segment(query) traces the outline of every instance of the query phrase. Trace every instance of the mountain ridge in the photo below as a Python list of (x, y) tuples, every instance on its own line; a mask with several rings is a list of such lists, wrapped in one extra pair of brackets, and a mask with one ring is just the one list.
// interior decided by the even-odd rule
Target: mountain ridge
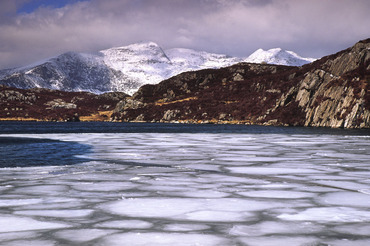
[[(219, 68), (229, 66), (246, 60), (246, 58), (231, 57), (226, 55), (205, 52), (182, 48), (176, 48), (164, 50), (157, 44), (153, 42), (143, 42), (125, 46), (101, 50), (98, 55), (73, 52), (67, 52), (55, 57), (48, 59), (23, 67), (19, 68), (0, 70), (0, 84), (24, 89), (36, 87), (69, 91), (86, 91), (96, 93), (101, 93), (111, 91), (118, 91), (132, 94), (136, 92), (141, 85), (148, 84), (156, 84), (161, 81), (186, 71), (192, 71), (210, 68)], [(284, 64), (295, 65), (289, 61), (285, 61)]]

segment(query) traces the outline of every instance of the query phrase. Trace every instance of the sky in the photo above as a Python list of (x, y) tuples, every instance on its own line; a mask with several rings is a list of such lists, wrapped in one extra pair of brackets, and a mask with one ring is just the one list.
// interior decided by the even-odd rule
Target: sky
[(23, 66), (70, 51), (91, 53), (108, 48), (122, 46), (144, 41), (154, 41), (164, 49), (173, 48), (188, 48), (240, 57), (246, 57), (259, 48), (268, 49), (278, 47), (293, 51), (304, 57), (312, 57), (317, 58), (334, 53), (351, 46), (359, 40), (370, 38), (370, 0), (365, 0), (0, 0), (0, 69)]

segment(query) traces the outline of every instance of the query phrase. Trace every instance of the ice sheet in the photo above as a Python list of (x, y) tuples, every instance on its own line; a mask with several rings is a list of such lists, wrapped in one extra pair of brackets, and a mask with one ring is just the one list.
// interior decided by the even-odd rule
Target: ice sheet
[(322, 203), (324, 204), (328, 204), (338, 206), (362, 207), (369, 208), (370, 206), (370, 194), (361, 193), (353, 192), (333, 192), (320, 197), (318, 200)]
[(152, 227), (153, 224), (149, 222), (141, 220), (110, 220), (112, 221), (108, 221), (97, 224), (96, 227), (111, 228), (117, 228), (124, 229), (122, 228), (133, 229), (144, 229)]
[(314, 194), (306, 192), (301, 192), (286, 190), (261, 190), (257, 191), (239, 192), (237, 193), (239, 194), (248, 197), (253, 197), (272, 198), (290, 199), (305, 198), (306, 198), (314, 196)]
[(279, 167), (281, 168), (273, 167), (229, 167), (228, 170), (235, 173), (240, 173), (256, 175), (268, 175), (289, 174), (304, 174), (315, 173), (319, 173), (319, 171), (313, 169), (301, 168), (293, 168)]
[(355, 208), (341, 207), (321, 207), (317, 208), (310, 208), (298, 213), (290, 214), (282, 214), (277, 217), (285, 220), (298, 221), (313, 221), (336, 222), (370, 222), (370, 211), (354, 209)]
[(220, 237), (214, 235), (198, 234), (191, 234), (169, 233), (154, 233), (156, 232), (142, 233), (138, 232), (136, 233), (125, 233), (109, 236), (102, 240), (102, 245), (109, 245), (113, 246), (118, 245), (122, 245), (122, 242), (130, 242), (129, 244), (133, 246), (137, 246), (144, 245), (142, 246), (151, 245), (162, 245), (173, 246), (171, 245), (187, 246), (200, 245), (205, 246), (226, 245), (230, 245), (229, 241)]
[(168, 224), (170, 225), (166, 225), (164, 228), (165, 231), (181, 232), (194, 231), (206, 230), (210, 229), (210, 226), (201, 224)]
[(252, 214), (247, 212), (258, 211), (279, 206), (283, 207), (286, 205), (282, 203), (272, 204), (251, 200), (244, 199), (226, 198), (215, 199), (185, 198), (133, 198), (131, 199), (124, 199), (124, 200), (101, 205), (100, 208), (111, 213), (136, 218), (159, 218), (197, 220), (211, 221), (218, 220), (217, 217), (221, 217), (227, 221), (241, 221)]
[(0, 169), (0, 229), (0, 241), (10, 245), (41, 245), (45, 244), (56, 245), (120, 245), (130, 239), (130, 245), (162, 244), (167, 245), (316, 245), (368, 245), (370, 237), (367, 233), (369, 229), (370, 185), (369, 177), (370, 149), (369, 138), (357, 136), (268, 134), (203, 134), (113, 133), (109, 134), (28, 134), (21, 137), (50, 139), (68, 142), (76, 142), (91, 146), (92, 153), (84, 153), (85, 161), (75, 165), (43, 166)]
[(67, 218), (85, 217), (93, 213), (94, 210), (88, 209), (78, 209), (80, 210), (72, 209), (65, 210), (59, 209), (61, 210), (24, 210), (16, 211), (15, 214), (20, 215), (40, 216), (48, 217)]
[(327, 245), (320, 240), (313, 237), (300, 237), (288, 236), (290, 237), (282, 236), (268, 236), (270, 237), (265, 237), (261, 238), (257, 237), (243, 237), (239, 239), (241, 243), (242, 243), (249, 246), (262, 246), (260, 245), (267, 246), (285, 245), (310, 246), (316, 246)]
[(27, 199), (0, 199), (0, 207), (18, 206), (26, 205), (37, 204), (42, 203), (43, 200), (38, 198), (33, 198), (29, 199), (25, 198)]
[(0, 218), (0, 232), (7, 232), (28, 231), (42, 230), (51, 229), (55, 229), (71, 227), (71, 225), (65, 223), (41, 221), (30, 218), (25, 217), (15, 216), (2, 215)]
[(73, 229), (71, 230), (62, 230), (55, 233), (53, 234), (57, 237), (68, 241), (81, 243), (85, 243), (89, 241), (103, 237), (118, 231), (112, 230), (92, 229), (81, 229), (75, 230), (77, 229)]
[(13, 240), (15, 241), (8, 242), (4, 242), (3, 246), (4, 245), (9, 246), (17, 246), (21, 245), (34, 246), (45, 246), (56, 245), (56, 241), (46, 240)]

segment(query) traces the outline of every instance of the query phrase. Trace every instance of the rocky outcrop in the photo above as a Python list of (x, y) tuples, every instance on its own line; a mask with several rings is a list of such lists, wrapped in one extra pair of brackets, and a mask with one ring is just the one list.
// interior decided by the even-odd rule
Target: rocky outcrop
[(365, 40), (356, 44), (351, 48), (339, 53), (333, 57), (329, 59), (322, 65), (322, 69), (317, 69), (307, 73), (299, 85), (299, 89), (296, 98), (299, 103), (299, 106), (303, 108), (306, 114), (304, 126), (311, 126), (335, 127), (354, 128), (370, 127), (369, 112), (370, 107), (368, 97), (369, 97), (370, 59), (370, 40)]
[(241, 63), (227, 68), (184, 73), (164, 81), (157, 85), (146, 85), (142, 87), (130, 98), (119, 103), (113, 116), (115, 120), (131, 121), (139, 118), (143, 121), (173, 122), (172, 121), (199, 123), (231, 123), (302, 126), (356, 128), (370, 128), (370, 97), (369, 93), (370, 67), (370, 38), (359, 42), (350, 48), (301, 67), (292, 67), (262, 64)]
[(66, 102), (62, 99), (55, 99), (51, 101), (50, 101), (44, 104), (47, 106), (50, 106), (46, 109), (56, 109), (60, 108), (69, 109), (76, 109), (77, 107), (77, 105), (73, 103), (68, 103)]
[[(306, 115), (305, 126), (343, 127), (347, 128), (358, 127), (368, 127), (369, 117), (369, 110), (365, 110), (365, 96), (367, 92), (366, 88), (359, 89), (357, 84), (365, 82), (359, 80), (351, 81), (351, 83), (339, 84), (335, 84), (331, 75), (321, 70), (308, 74), (300, 86), (296, 99), (299, 103), (299, 106), (305, 109)], [(313, 85), (318, 84), (315, 89), (311, 88), (307, 83), (307, 82)], [(364, 88), (365, 85), (359, 86)]]

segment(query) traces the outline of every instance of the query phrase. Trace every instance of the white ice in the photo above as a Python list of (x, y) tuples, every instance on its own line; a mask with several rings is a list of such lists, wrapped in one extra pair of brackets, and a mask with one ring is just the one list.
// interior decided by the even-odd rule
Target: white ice
[(164, 230), (168, 231), (179, 232), (196, 231), (202, 230), (206, 230), (210, 228), (210, 226), (201, 224), (169, 224), (164, 227)]
[[(244, 212), (258, 211), (279, 206), (283, 207), (286, 205), (282, 203), (274, 203), (274, 204), (245, 199), (226, 198), (212, 199), (188, 198), (132, 198), (101, 205), (101, 209), (108, 211), (114, 214), (123, 215), (138, 218), (160, 218), (177, 219), (198, 220), (211, 221), (215, 220), (215, 215), (223, 218), (223, 220), (230, 221), (239, 221), (251, 215), (250, 213), (246, 213), (247, 216), (243, 215)], [(207, 211), (205, 212), (198, 212), (200, 211)]]
[(137, 187), (138, 186), (130, 182), (87, 182), (81, 183), (83, 182), (73, 185), (73, 188), (77, 190), (86, 191), (107, 191), (105, 192), (114, 191), (131, 189), (135, 187)]
[(279, 167), (281, 168), (273, 167), (230, 167), (226, 168), (228, 169), (232, 172), (237, 173), (241, 173), (255, 175), (267, 175), (288, 174), (304, 174), (315, 173), (319, 173), (319, 171), (313, 169), (301, 168), (293, 168)]
[(79, 230), (73, 229), (69, 229), (65, 230), (62, 230), (55, 233), (54, 234), (56, 237), (61, 238), (68, 241), (74, 242), (78, 242), (80, 243), (90, 241), (116, 232), (118, 231), (112, 230), (92, 229), (77, 229)]
[(43, 200), (39, 198), (32, 198), (28, 199), (0, 199), (0, 207), (18, 206), (27, 205), (35, 204), (39, 204), (42, 203)]
[(365, 189), (369, 188), (369, 185), (363, 184), (358, 183), (357, 181), (353, 182), (347, 181), (327, 180), (324, 180), (320, 181), (315, 181), (315, 183), (324, 185), (326, 186), (337, 187), (340, 189), (345, 189), (358, 190)]
[(125, 229), (123, 228), (130, 229), (146, 229), (152, 227), (153, 224), (149, 222), (141, 220), (110, 220), (112, 221), (108, 221), (100, 223), (97, 224), (96, 227), (111, 228), (116, 228)]
[(325, 204), (337, 206), (343, 206), (358, 207), (369, 208), (370, 206), (370, 194), (359, 193), (353, 192), (333, 192), (335, 193), (330, 193), (320, 197), (318, 200), (322, 203)]
[(142, 233), (139, 232), (135, 233), (126, 233), (118, 234), (106, 237), (102, 241), (102, 245), (107, 245), (114, 246), (116, 245), (121, 246), (123, 242), (129, 242), (129, 245), (136, 246), (158, 245), (169, 246), (177, 245), (180, 246), (189, 246), (200, 245), (205, 246), (226, 245), (230, 245), (230, 242), (222, 237), (217, 236), (213, 235), (201, 234), (192, 234), (168, 233), (144, 232)]
[(249, 220), (254, 219), (254, 214), (249, 212), (245, 212), (241, 213), (241, 212), (219, 211), (213, 211), (206, 210), (202, 211), (198, 211), (187, 213), (185, 217), (186, 217), (187, 220), (196, 221), (218, 222), (236, 222), (240, 221), (240, 222)]
[(41, 230), (52, 229), (57, 229), (71, 227), (71, 225), (65, 223), (40, 221), (30, 218), (25, 217), (15, 216), (2, 215), (0, 218), (0, 232), (6, 232), (27, 231)]
[(368, 245), (370, 238), (368, 234), (370, 219), (370, 180), (369, 138), (354, 136), (347, 137), (332, 135), (246, 134), (166, 134), (151, 133), (93, 134), (32, 134), (15, 136), (53, 139), (67, 142), (74, 141), (91, 146), (93, 153), (84, 154), (88, 161), (76, 165), (11, 168), (0, 169), (0, 207), (2, 213), (0, 217), (0, 244), (13, 245), (19, 244), (36, 245), (48, 242), (52, 245), (82, 244), (87, 245), (121, 245), (123, 241), (134, 245), (197, 245), (318, 245), (323, 244), (336, 245)]
[(35, 239), (37, 240), (16, 240), (8, 242), (3, 242), (2, 246), (3, 245), (10, 246), (18, 246), (22, 245), (33, 246), (49, 246), (58, 244), (54, 241), (48, 240), (41, 240)]
[(315, 195), (312, 193), (287, 190), (260, 190), (258, 191), (257, 191), (238, 192), (238, 194), (248, 197), (255, 197), (272, 198), (291, 199), (303, 198), (307, 198)]
[(256, 224), (248, 225), (236, 225), (231, 228), (229, 232), (230, 234), (238, 236), (260, 236), (274, 234), (307, 234), (320, 232), (326, 228), (321, 225), (316, 225), (310, 222), (285, 222), (267, 221)]
[(256, 246), (272, 246), (283, 245), (302, 246), (309, 246), (324, 245), (326, 244), (321, 244), (321, 241), (316, 238), (307, 236), (307, 237), (294, 236), (290, 235), (291, 236), (279, 236), (257, 237), (243, 237), (239, 238), (239, 241), (243, 244), (241, 245)]
[(314, 208), (309, 208), (301, 212), (290, 214), (282, 214), (276, 217), (284, 220), (297, 221), (309, 221), (332, 222), (370, 222), (370, 211), (354, 209), (355, 208), (341, 207), (316, 207)]
[(64, 210), (61, 209), (57, 210), (24, 210), (16, 211), (15, 214), (20, 215), (40, 216), (49, 217), (64, 218), (68, 218), (85, 217), (91, 215), (94, 211), (95, 210), (87, 209), (72, 209)]
[(14, 232), (4, 232), (0, 233), (0, 242), (1, 242), (18, 239), (21, 238), (34, 238), (40, 236), (39, 233), (38, 233), (34, 231), (18, 231)]
[(61, 185), (33, 185), (35, 186), (24, 187), (15, 189), (15, 190), (17, 193), (18, 194), (23, 194), (21, 193), (28, 194), (31, 192), (34, 194), (41, 194), (39, 195), (46, 194), (54, 194), (57, 192), (63, 192), (67, 190), (68, 188), (68, 187)]

